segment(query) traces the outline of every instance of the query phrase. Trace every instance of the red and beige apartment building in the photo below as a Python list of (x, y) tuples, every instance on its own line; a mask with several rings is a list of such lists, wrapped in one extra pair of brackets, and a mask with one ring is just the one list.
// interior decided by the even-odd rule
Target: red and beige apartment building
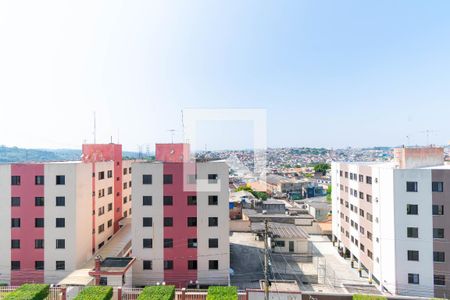
[(444, 164), (444, 153), (442, 148), (430, 147), (428, 148), (399, 148), (394, 150), (394, 161), (386, 163), (332, 163), (333, 203), (333, 239), (344, 255), (351, 258), (358, 267), (368, 272), (370, 280), (377, 284), (380, 289), (395, 294), (413, 296), (450, 297), (450, 218), (446, 215), (450, 209), (450, 165)]
[(36, 282), (57, 283), (73, 271), (79, 268), (119, 230), (119, 220), (131, 215), (131, 161), (122, 161), (122, 145), (110, 144), (83, 145), (82, 161), (66, 162), (31, 163), (0, 164), (0, 227), (4, 229), (0, 237), (0, 282), (18, 285), (27, 282)]
[(189, 144), (156, 144), (156, 161), (133, 163), (133, 201), (132, 236), (133, 256), (137, 258), (132, 269), (133, 285), (138, 286), (161, 283), (174, 284), (179, 287), (187, 287), (193, 285), (227, 284), (229, 276), (229, 252), (228, 179), (228, 166), (223, 161), (197, 161), (190, 159)]

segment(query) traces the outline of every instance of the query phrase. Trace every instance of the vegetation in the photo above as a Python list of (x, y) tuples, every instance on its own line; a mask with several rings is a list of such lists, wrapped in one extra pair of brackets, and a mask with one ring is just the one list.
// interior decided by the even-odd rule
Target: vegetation
[(3, 297), (3, 300), (25, 300), (23, 299), (32, 300), (43, 300), (47, 298), (49, 294), (49, 285), (45, 284), (25, 284), (20, 287), (14, 291), (7, 294), (7, 295)]
[(238, 299), (237, 288), (232, 286), (210, 286), (208, 289), (207, 300), (236, 300)]
[(332, 200), (332, 195), (331, 197), (332, 191), (332, 187), (330, 184), (327, 189), (327, 194), (326, 198), (327, 202), (331, 204)]
[(264, 201), (268, 199), (268, 195), (266, 192), (254, 191), (250, 186), (246, 185), (245, 186), (241, 186), (236, 189), (236, 192), (241, 191), (246, 191), (251, 193), (256, 198)]
[(327, 171), (331, 168), (330, 164), (326, 163), (320, 163), (314, 166), (314, 171), (318, 173), (323, 173), (321, 174), (325, 175)]
[(144, 288), (144, 289), (137, 299), (138, 300), (170, 300), (174, 299), (175, 295), (175, 287), (173, 286), (149, 286)]
[(104, 286), (89, 286), (82, 290), (77, 296), (74, 300), (109, 300), (111, 299), (113, 295), (113, 291), (112, 287)]
[(387, 298), (383, 296), (368, 295), (358, 294), (354, 294), (352, 299), (355, 300), (386, 300)]

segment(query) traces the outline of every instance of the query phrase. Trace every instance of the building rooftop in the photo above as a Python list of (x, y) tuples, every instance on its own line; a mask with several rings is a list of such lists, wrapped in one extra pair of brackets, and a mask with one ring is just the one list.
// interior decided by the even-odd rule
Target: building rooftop
[[(268, 230), (272, 233), (273, 237), (283, 238), (308, 239), (309, 235), (299, 226), (293, 224), (289, 224), (272, 222), (268, 222)], [(264, 231), (264, 222), (256, 222), (251, 224), (251, 230), (256, 233), (260, 233)]]

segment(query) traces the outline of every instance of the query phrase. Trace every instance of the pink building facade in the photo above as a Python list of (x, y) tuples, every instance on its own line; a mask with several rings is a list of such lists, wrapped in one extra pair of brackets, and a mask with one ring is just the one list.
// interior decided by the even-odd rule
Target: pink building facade
[(133, 269), (133, 284), (138, 286), (165, 282), (180, 287), (186, 287), (199, 284), (228, 284), (229, 253), (228, 182), (228, 166), (223, 162), (196, 162), (189, 159), (188, 144), (156, 144), (156, 158), (162, 159), (154, 162), (141, 162), (133, 164), (133, 256), (137, 257)]

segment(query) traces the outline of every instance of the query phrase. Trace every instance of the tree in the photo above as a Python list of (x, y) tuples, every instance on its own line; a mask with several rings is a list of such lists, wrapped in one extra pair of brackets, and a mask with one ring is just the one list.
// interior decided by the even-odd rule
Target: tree
[(327, 171), (331, 168), (330, 164), (326, 163), (320, 163), (314, 166), (314, 170), (316, 173), (320, 173), (319, 172), (323, 174), (324, 175), (325, 175)]
[(332, 191), (332, 187), (330, 184), (327, 189), (327, 194), (326, 199), (328, 203), (331, 203), (332, 199), (332, 195), (331, 197)]
[(245, 191), (249, 192), (255, 197), (264, 201), (265, 200), (267, 200), (268, 196), (268, 195), (266, 192), (254, 191), (250, 186), (246, 185), (245, 186), (241, 186), (239, 187), (235, 190), (236, 192), (241, 191)]

